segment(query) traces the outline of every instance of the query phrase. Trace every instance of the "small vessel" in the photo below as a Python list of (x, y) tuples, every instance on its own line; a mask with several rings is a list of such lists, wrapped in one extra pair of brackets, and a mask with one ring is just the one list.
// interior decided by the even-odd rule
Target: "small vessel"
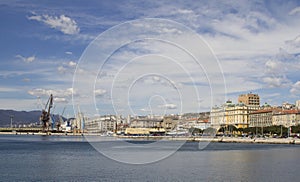
[(176, 131), (167, 132), (166, 135), (173, 136), (186, 136), (190, 133), (186, 130), (174, 130)]

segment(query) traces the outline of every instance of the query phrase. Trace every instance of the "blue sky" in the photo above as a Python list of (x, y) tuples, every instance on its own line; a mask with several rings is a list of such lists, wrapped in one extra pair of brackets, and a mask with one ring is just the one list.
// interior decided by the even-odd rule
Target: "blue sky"
[[(74, 71), (80, 72), (80, 60), (85, 58), (84, 52), (95, 38), (102, 33), (124, 22), (147, 18), (159, 18), (175, 21), (187, 27), (192, 31), (202, 37), (219, 61), (226, 82), (226, 93), (225, 98), (236, 102), (238, 94), (250, 92), (258, 93), (261, 97), (261, 101), (276, 105), (286, 101), (293, 103), (300, 98), (300, 64), (299, 60), (300, 46), (300, 2), (296, 1), (108, 1), (0, 1), (0, 51), (0, 97), (2, 109), (31, 110), (40, 109), (47, 99), (50, 92), (55, 96), (55, 112), (60, 113), (65, 106), (69, 117), (73, 114), (72, 94), (84, 103), (80, 108), (87, 114), (92, 107), (96, 107), (100, 114), (113, 113), (115, 108), (111, 106), (112, 94), (117, 97), (114, 103), (119, 107), (131, 106), (134, 114), (165, 113), (195, 112), (200, 109), (192, 104), (183, 108), (176, 89), (182, 88), (184, 95), (185, 102), (193, 103), (193, 99), (202, 104), (200, 110), (209, 110), (212, 105), (218, 105), (225, 101), (221, 92), (217, 93), (213, 101), (209, 100), (210, 95), (202, 94), (198, 99), (188, 90), (195, 86), (203, 92), (207, 92), (207, 81), (201, 73), (196, 73), (192, 66), (180, 61), (191, 72), (195, 79), (193, 84), (181, 74), (172, 72), (172, 79), (158, 75), (146, 76), (136, 81), (132, 88), (138, 92), (129, 94), (124, 101), (126, 105), (118, 104), (124, 90), (105, 86), (115, 79), (108, 80), (102, 79), (101, 74), (114, 78), (118, 72), (126, 81), (121, 79), (116, 81), (120, 86), (122, 82), (130, 85), (129, 78), (147, 72), (149, 67), (161, 69), (177, 70), (161, 57), (152, 62), (145, 58), (143, 63), (133, 61), (130, 67), (126, 67), (125, 72), (119, 72), (122, 67), (122, 60), (126, 58), (134, 59), (147, 54), (159, 53), (164, 54), (160, 50), (166, 50), (165, 54), (184, 59), (184, 55), (162, 43), (146, 41), (134, 43), (125, 47), (120, 48), (112, 57), (95, 80), (95, 103), (84, 102), (85, 97), (79, 91), (73, 88)], [(128, 114), (130, 110), (118, 109), (120, 114)], [(208, 74), (213, 74), (214, 70), (207, 69)], [(168, 32), (175, 37), (175, 32)], [(218, 78), (209, 78), (214, 81)], [(160, 64), (160, 68), (154, 66)], [(105, 45), (110, 46), (108, 41)]]

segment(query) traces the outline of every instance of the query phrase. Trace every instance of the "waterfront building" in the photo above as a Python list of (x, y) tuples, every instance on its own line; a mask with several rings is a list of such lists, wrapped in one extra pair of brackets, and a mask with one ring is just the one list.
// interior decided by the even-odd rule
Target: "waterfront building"
[(231, 104), (225, 108), (225, 117), (226, 125), (234, 125), (238, 128), (247, 128), (248, 126), (248, 107), (243, 103), (239, 103), (235, 105), (233, 104)]
[(250, 117), (249, 119), (249, 114), (259, 109), (259, 106), (255, 105), (247, 105), (242, 102), (237, 103), (239, 104), (234, 104), (229, 100), (224, 104), (220, 107), (213, 107), (210, 116), (211, 124), (213, 128), (223, 127), (231, 125), (235, 126), (237, 128), (247, 128), (249, 125)]
[(180, 128), (180, 130), (189, 130), (190, 128), (194, 128), (205, 129), (209, 127), (210, 127), (209, 116), (210, 116), (210, 112), (201, 112), (199, 113), (185, 113), (181, 115), (172, 115), (164, 116), (163, 122), (162, 123), (162, 127), (168, 132), (174, 131)]
[(167, 131), (165, 132), (169, 132), (173, 130), (177, 127), (178, 121), (178, 117), (169, 116), (165, 116), (162, 122), (162, 127)]
[(90, 133), (100, 133), (101, 131), (101, 129), (100, 118), (96, 117), (86, 121), (86, 124), (85, 124), (87, 132)]
[(266, 107), (265, 108), (252, 112), (249, 116), (250, 120), (249, 127), (265, 127), (272, 126), (273, 124), (273, 120), (272, 118), (274, 113), (281, 111), (282, 110), (278, 108), (274, 108)]
[(85, 129), (88, 131), (86, 132), (95, 133), (103, 133), (112, 132), (116, 132), (117, 128), (117, 117), (114, 115), (103, 115), (105, 116), (100, 116), (87, 120), (85, 124)]
[(254, 94), (250, 92), (250, 93), (247, 94), (243, 94), (239, 95), (238, 99), (238, 103), (244, 103), (246, 105), (256, 106), (260, 106), (260, 98), (258, 94)]
[(300, 110), (292, 109), (294, 110), (283, 110), (276, 112), (273, 113), (272, 120), (272, 125), (280, 126), (281, 125), (287, 127), (299, 125), (300, 121)]
[(165, 130), (162, 125), (163, 121), (162, 116), (159, 116), (149, 115), (147, 116), (137, 116), (130, 120), (130, 125), (126, 128), (125, 129), (125, 134), (128, 135), (164, 135), (166, 131)]
[(180, 128), (187, 130), (191, 128), (196, 128), (204, 130), (205, 129), (211, 126), (210, 121), (209, 123), (209, 118), (207, 119), (191, 118), (189, 119), (182, 119), (178, 121), (178, 125), (176, 126), (180, 126)]
[(149, 119), (146, 117), (142, 117), (138, 118), (131, 120), (130, 125), (131, 128), (161, 128), (162, 126), (162, 121), (164, 120), (158, 119)]
[(223, 105), (219, 107), (217, 106), (213, 107), (210, 114), (210, 119), (211, 127), (216, 128), (220, 128), (218, 127), (224, 126), (226, 125), (225, 116), (225, 106)]

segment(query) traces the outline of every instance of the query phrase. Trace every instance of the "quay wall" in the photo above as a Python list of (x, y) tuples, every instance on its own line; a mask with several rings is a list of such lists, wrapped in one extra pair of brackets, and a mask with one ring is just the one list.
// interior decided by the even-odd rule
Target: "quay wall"
[[(252, 143), (273, 144), (300, 144), (300, 139), (296, 138), (257, 138), (235, 137), (210, 137), (212, 138), (204, 137), (185, 137), (179, 136), (181, 137), (167, 136), (111, 136), (111, 137), (119, 139), (141, 140), (158, 140), (175, 141), (179, 141), (200, 142), (213, 142), (234, 143)], [(39, 132), (41, 133), (33, 132), (0, 132), (0, 135), (37, 135), (68, 136), (87, 136), (104, 137), (99, 134), (89, 133), (45, 133)]]

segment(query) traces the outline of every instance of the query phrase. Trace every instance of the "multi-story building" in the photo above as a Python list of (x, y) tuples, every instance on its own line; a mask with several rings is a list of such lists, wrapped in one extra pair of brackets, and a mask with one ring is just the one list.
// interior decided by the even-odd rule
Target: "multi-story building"
[(284, 102), (282, 105), (282, 109), (289, 110), (295, 108), (295, 105), (291, 104), (287, 102)]
[(225, 117), (226, 125), (234, 125), (238, 128), (247, 128), (248, 126), (248, 108), (245, 104), (241, 103), (234, 105), (229, 105), (229, 106), (225, 108)]
[(246, 105), (256, 106), (260, 106), (260, 98), (258, 94), (254, 94), (250, 92), (250, 93), (247, 94), (243, 94), (239, 95), (238, 99), (238, 103), (244, 103)]
[(273, 113), (272, 120), (272, 125), (277, 125), (277, 126), (281, 125), (287, 127), (298, 125), (300, 122), (300, 110), (295, 110), (296, 109), (292, 110), (282, 110), (278, 112)]
[(101, 116), (90, 119), (86, 121), (85, 128), (87, 132), (94, 133), (100, 133), (115, 132), (117, 128), (117, 117), (113, 115), (103, 115), (105, 116)]
[(226, 125), (225, 116), (225, 109), (224, 105), (219, 107), (217, 106), (213, 107), (210, 113), (210, 119), (211, 127), (216, 128), (220, 128), (218, 127), (224, 126)]
[(162, 127), (168, 132), (172, 131), (173, 130), (177, 127), (178, 122), (178, 118), (177, 117), (167, 116), (165, 117), (164, 118), (162, 123)]
[(152, 119), (142, 118), (140, 119), (135, 119), (131, 120), (130, 125), (131, 128), (158, 128), (162, 127), (162, 121), (164, 120), (156, 119)]
[(249, 119), (250, 117), (249, 127), (265, 127), (272, 126), (273, 124), (273, 118), (272, 118), (274, 113), (279, 112), (282, 110), (278, 108), (274, 108), (266, 107), (266, 108), (255, 111), (251, 113), (250, 112)]
[(233, 125), (238, 128), (247, 128), (249, 125), (249, 114), (259, 109), (259, 106), (255, 105), (247, 105), (241, 102), (237, 104), (233, 104), (232, 101), (227, 101), (225, 104), (220, 107), (216, 107), (212, 108), (212, 110), (210, 114), (211, 123), (212, 127), (218, 128), (224, 126)]
[(161, 118), (163, 117), (159, 117), (139, 116), (132, 119), (131, 119), (129, 127), (128, 126), (125, 130), (125, 134), (130, 135), (164, 135), (166, 131), (165, 130), (162, 126), (163, 121)]

